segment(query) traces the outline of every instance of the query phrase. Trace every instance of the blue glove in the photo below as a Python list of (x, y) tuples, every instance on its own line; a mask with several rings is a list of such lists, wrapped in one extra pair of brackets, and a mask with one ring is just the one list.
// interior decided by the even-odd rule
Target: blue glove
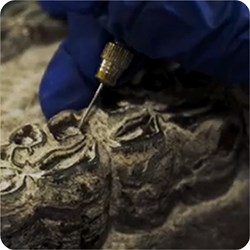
[[(79, 110), (87, 105), (91, 99), (98, 85), (94, 75), (100, 63), (100, 54), (107, 41), (113, 39), (124, 42), (138, 52), (153, 59), (162, 59), (178, 61), (186, 70), (197, 70), (229, 83), (248, 84), (249, 78), (249, 11), (245, 5), (238, 1), (154, 1), (112, 1), (108, 2), (82, 1), (40, 1), (41, 5), (53, 16), (67, 17), (69, 30), (67, 38), (63, 41), (49, 64), (41, 82), (39, 94), (41, 106), (44, 114), (48, 118), (65, 109)], [(132, 69), (136, 69), (135, 62)], [(131, 71), (129, 76), (135, 72)]]

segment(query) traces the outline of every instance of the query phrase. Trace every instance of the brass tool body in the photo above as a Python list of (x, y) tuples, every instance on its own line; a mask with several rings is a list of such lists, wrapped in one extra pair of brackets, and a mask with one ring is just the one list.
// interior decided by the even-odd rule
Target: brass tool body
[(100, 82), (99, 86), (96, 91), (91, 101), (86, 110), (83, 114), (78, 126), (80, 130), (81, 129), (92, 107), (100, 93), (104, 85), (111, 86), (115, 86), (122, 73), (127, 69), (133, 58), (133, 54), (127, 49), (119, 43), (108, 42), (100, 55), (102, 59), (100, 66), (97, 71), (96, 77)]

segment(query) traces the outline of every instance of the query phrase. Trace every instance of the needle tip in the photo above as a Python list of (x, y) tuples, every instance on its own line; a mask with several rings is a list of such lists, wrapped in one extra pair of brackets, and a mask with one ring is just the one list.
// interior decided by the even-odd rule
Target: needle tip
[(99, 95), (103, 87), (103, 83), (100, 83), (98, 88), (95, 93), (92, 99), (87, 108), (83, 114), (79, 123), (78, 128), (81, 129), (84, 123), (84, 122), (86, 119), (95, 101)]

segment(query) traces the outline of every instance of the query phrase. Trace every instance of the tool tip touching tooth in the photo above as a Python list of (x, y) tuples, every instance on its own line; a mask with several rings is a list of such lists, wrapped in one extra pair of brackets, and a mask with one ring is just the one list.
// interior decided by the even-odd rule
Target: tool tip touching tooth
[(101, 82), (93, 97), (86, 110), (86, 112), (84, 112), (79, 123), (78, 128), (81, 129), (84, 123), (84, 122), (86, 119), (95, 101), (99, 95), (103, 87), (103, 83)]

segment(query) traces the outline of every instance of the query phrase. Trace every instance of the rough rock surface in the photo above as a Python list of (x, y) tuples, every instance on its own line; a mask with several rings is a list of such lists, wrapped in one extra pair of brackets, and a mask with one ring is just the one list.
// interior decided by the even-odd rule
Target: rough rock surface
[(1, 11), (1, 63), (8, 61), (28, 48), (33, 45), (44, 45), (56, 41), (60, 38), (64, 37), (66, 33), (66, 26), (63, 20), (54, 19), (50, 17), (44, 12), (42, 11), (40, 6), (38, 5), (36, 1), (11, 1), (5, 5)]
[(38, 102), (38, 84), (47, 65), (58, 45), (58, 41), (63, 35), (66, 29), (65, 25), (60, 21), (49, 18), (46, 14), (42, 12), (38, 5), (34, 2), (30, 1), (13, 1), (6, 4), (1, 13), (1, 63), (0, 72), (1, 76), (0, 93), (1, 104), (0, 108), (1, 112), (1, 142), (6, 141), (10, 132), (15, 128), (29, 121), (38, 122), (44, 121)]
[(2, 143), (7, 140), (10, 132), (18, 126), (25, 124), (27, 121), (38, 122), (42, 122), (44, 120), (38, 101), (38, 85), (41, 79), (43, 72), (53, 53), (56, 49), (59, 43), (55, 43), (46, 47), (36, 46), (31, 47), (27, 51), (11, 60), (1, 65), (0, 70), (1, 78), (0, 91), (1, 107), (0, 105), (1, 115), (1, 141)]
[[(100, 102), (93, 111), (83, 129), (79, 131), (78, 126), (81, 113), (66, 111), (59, 114), (42, 126), (29, 123), (10, 134), (9, 143), (1, 147), (1, 163), (2, 173), (1, 188), (2, 220), (2, 238), (6, 245), (12, 249), (55, 248), (74, 249), (103, 247), (113, 249), (130, 248), (238, 248), (243, 246), (248, 238), (248, 143), (241, 111), (232, 107), (233, 103), (230, 97), (226, 99), (221, 88), (213, 92), (213, 84), (204, 85), (198, 81), (196, 87), (181, 86), (177, 91), (173, 83), (147, 86), (147, 79), (155, 79), (147, 75), (140, 85), (129, 87), (114, 91), (108, 90), (103, 92)], [(151, 87), (157, 85), (157, 90)]]
[[(79, 131), (78, 124), (82, 112), (64, 111), (47, 122), (31, 123), (32, 118), (23, 115), (22, 126), (11, 132), (7, 143), (1, 146), (1, 239), (6, 246), (12, 249), (75, 249), (92, 248), (115, 249), (176, 248), (187, 249), (242, 248), (248, 240), (249, 234), (248, 223), (249, 219), (248, 138), (248, 97), (239, 90), (233, 91), (225, 89), (208, 78), (197, 74), (187, 74), (179, 71), (174, 74), (166, 72), (165, 67), (150, 67), (138, 85), (129, 84), (125, 87), (115, 90), (104, 90), (84, 127)], [(7, 120), (12, 121), (13, 116), (8, 117), (7, 100), (22, 100), (23, 96), (6, 92), (4, 103), (6, 113), (1, 123)], [(24, 60), (32, 60), (24, 56), (31, 49), (34, 54), (44, 48), (30, 48), (23, 55)], [(30, 113), (36, 114), (37, 120), (41, 119), (41, 115), (35, 109)], [(13, 76), (13, 90), (17, 85), (18, 79)], [(32, 105), (27, 107), (27, 115), (33, 109)], [(20, 60), (18, 56), (10, 61), (16, 62)], [(12, 129), (5, 127), (5, 134)]]

